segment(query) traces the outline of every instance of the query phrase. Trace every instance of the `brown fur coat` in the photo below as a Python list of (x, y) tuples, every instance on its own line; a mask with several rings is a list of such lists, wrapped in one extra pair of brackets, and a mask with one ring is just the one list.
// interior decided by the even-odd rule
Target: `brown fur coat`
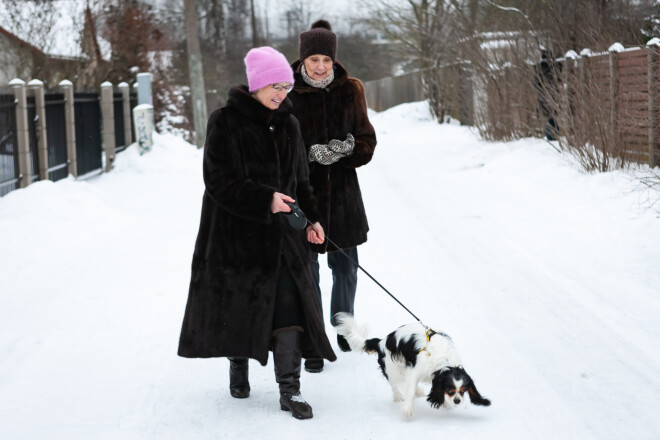
[[(327, 166), (314, 162), (309, 164), (311, 184), (317, 201), (320, 214), (320, 222), (329, 238), (342, 249), (356, 246), (367, 241), (368, 223), (357, 176), (356, 168), (368, 163), (372, 158), (376, 144), (375, 131), (368, 118), (364, 86), (358, 79), (350, 77), (343, 66), (339, 62), (334, 63), (335, 77), (332, 83), (323, 89), (310, 86), (303, 81), (300, 71), (302, 62), (298, 60), (291, 65), (294, 70), (295, 86), (289, 96), (293, 104), (292, 112), (299, 120), (303, 139), (307, 150), (314, 144), (327, 144), (332, 139), (345, 140), (349, 132), (356, 139), (353, 154)], [(314, 246), (314, 251), (321, 252), (337, 250), (326, 241), (323, 245)]]

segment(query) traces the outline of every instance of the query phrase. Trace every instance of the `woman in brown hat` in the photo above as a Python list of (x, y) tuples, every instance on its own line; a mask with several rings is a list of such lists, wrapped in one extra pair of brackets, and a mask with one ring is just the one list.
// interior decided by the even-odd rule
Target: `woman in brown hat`
[[(312, 265), (320, 305), (320, 295), (318, 254), (327, 252), (328, 266), (332, 269), (333, 277), (330, 317), (335, 326), (334, 315), (339, 312), (353, 313), (357, 281), (357, 246), (367, 241), (368, 224), (357, 176), (356, 168), (366, 164), (371, 160), (376, 144), (375, 132), (368, 118), (364, 85), (357, 79), (349, 76), (343, 65), (336, 60), (337, 48), (337, 37), (326, 20), (319, 20), (313, 24), (310, 30), (301, 33), (299, 37), (299, 58), (292, 65), (294, 72), (294, 88), (289, 97), (293, 103), (292, 114), (298, 118), (309, 161), (310, 179), (318, 205), (321, 224), (329, 239), (347, 254), (349, 259), (328, 242), (314, 246)], [(323, 359), (310, 358), (305, 361), (305, 369), (310, 372), (320, 372), (323, 368)], [(344, 351), (349, 351), (350, 347), (342, 336), (337, 335), (338, 345)]]

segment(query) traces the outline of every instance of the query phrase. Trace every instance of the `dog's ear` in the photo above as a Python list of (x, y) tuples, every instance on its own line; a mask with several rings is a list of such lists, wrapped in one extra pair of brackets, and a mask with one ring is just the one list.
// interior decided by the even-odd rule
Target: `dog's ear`
[(438, 408), (444, 405), (445, 393), (445, 389), (444, 385), (445, 379), (450, 372), (447, 370), (441, 370), (433, 373), (432, 387), (427, 397), (427, 400), (433, 408)]
[(491, 403), (489, 399), (482, 397), (478, 391), (473, 381), (470, 376), (464, 373), (468, 380), (467, 385), (467, 389), (470, 400), (472, 404), (477, 405), (486, 406), (490, 406)]

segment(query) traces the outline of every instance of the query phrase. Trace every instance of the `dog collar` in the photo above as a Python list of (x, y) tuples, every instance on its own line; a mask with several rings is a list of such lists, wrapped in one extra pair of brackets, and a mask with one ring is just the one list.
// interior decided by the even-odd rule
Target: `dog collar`
[(426, 344), (423, 348), (418, 351), (418, 355), (419, 354), (424, 351), (428, 354), (426, 355), (431, 356), (430, 352), (428, 350), (428, 346), (430, 342), (430, 338), (434, 335), (436, 334), (436, 332), (430, 328), (426, 328), (425, 335), (426, 333)]

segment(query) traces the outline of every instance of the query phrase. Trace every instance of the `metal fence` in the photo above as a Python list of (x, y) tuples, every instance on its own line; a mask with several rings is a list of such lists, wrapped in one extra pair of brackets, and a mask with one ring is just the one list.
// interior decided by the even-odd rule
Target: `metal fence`
[(39, 172), (40, 169), (38, 149), (38, 117), (36, 112), (35, 97), (31, 94), (27, 96), (28, 129), (29, 148), (30, 158), (32, 165), (32, 177), (31, 182), (35, 182), (40, 179)]
[(68, 177), (68, 167), (65, 109), (65, 99), (62, 93), (45, 94), (47, 129), (48, 161), (49, 180), (56, 181)]
[(16, 106), (14, 94), (8, 91), (0, 89), (0, 197), (17, 188), (19, 179), (18, 156), (16, 138)]
[(101, 127), (102, 123), (100, 105), (99, 106), (100, 96), (98, 93), (75, 93), (74, 98), (75, 117), (76, 123), (75, 131), (76, 139), (76, 148), (78, 168), (78, 176), (82, 178), (102, 172), (102, 146)]
[[(138, 104), (138, 98), (137, 93), (131, 93), (129, 96), (130, 107), (131, 117), (131, 121), (133, 121), (133, 110)], [(132, 138), (133, 140), (137, 139), (135, 131), (135, 124), (133, 123), (131, 124), (132, 130)]]
[(115, 138), (116, 152), (119, 152), (125, 150), (127, 146), (126, 144), (124, 128), (124, 120), (123, 97), (121, 93), (114, 93), (113, 96), (114, 121), (115, 133)]
[(101, 86), (102, 93), (75, 93), (70, 82), (62, 82), (56, 90), (46, 92), (41, 81), (33, 80), (26, 84), (17, 79), (9, 86), (0, 86), (0, 197), (16, 189), (26, 187), (32, 182), (45, 179), (55, 181), (66, 178), (70, 174), (80, 180), (111, 170), (117, 153), (133, 143), (131, 133), (135, 133), (131, 109), (137, 105), (137, 93), (130, 93), (127, 83), (119, 83), (119, 93), (112, 93), (112, 86), (108, 83)]

